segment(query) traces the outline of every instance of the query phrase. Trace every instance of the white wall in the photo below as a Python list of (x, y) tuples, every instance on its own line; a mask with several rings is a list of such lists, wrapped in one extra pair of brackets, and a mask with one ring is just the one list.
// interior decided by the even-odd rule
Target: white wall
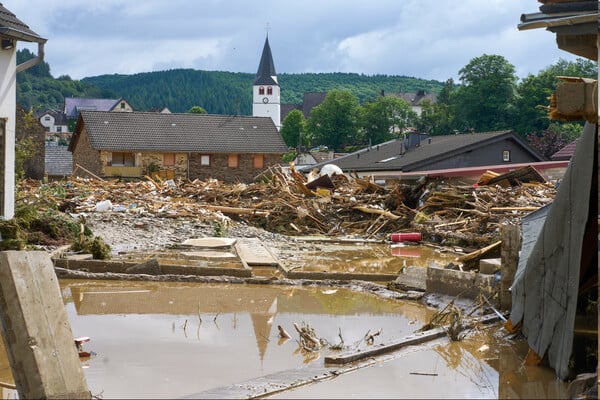
[(4, 187), (0, 189), (0, 194), (3, 198), (3, 208), (0, 212), (0, 218), (7, 219), (11, 219), (14, 217), (15, 183), (14, 171), (15, 163), (15, 130), (16, 108), (16, 46), (9, 50), (4, 50), (0, 49), (0, 118), (6, 119), (6, 135), (3, 145), (5, 149), (4, 171), (0, 171), (4, 176)]

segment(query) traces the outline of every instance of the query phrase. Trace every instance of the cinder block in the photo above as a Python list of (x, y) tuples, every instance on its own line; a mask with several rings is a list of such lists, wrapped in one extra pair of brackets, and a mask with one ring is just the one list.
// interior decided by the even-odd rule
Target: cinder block
[(479, 273), (481, 274), (492, 275), (497, 271), (500, 269), (501, 263), (501, 259), (499, 258), (494, 258), (492, 259), (481, 259), (479, 263)]

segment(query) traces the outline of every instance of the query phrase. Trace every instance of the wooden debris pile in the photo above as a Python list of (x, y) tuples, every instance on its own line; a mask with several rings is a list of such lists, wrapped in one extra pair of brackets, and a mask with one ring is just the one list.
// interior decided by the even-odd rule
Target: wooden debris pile
[(230, 184), (211, 179), (202, 181), (163, 180), (148, 178), (138, 181), (104, 181), (75, 178), (64, 181), (44, 183), (28, 180), (21, 182), (18, 191), (18, 201), (34, 205), (41, 211), (51, 208), (75, 214), (104, 211), (129, 213), (135, 215), (178, 218), (197, 218), (203, 220), (221, 220), (229, 218), (279, 233), (297, 235), (320, 234), (338, 236), (359, 236), (365, 238), (387, 238), (391, 232), (420, 231), (426, 240), (444, 244), (480, 247), (497, 241), (499, 225), (504, 222), (517, 223), (520, 217), (552, 201), (555, 191), (554, 186), (544, 183), (527, 183), (516, 186), (460, 186), (422, 179), (413, 185), (399, 184), (383, 187), (366, 178), (348, 178), (342, 175), (324, 176), (315, 184), (293, 169), (287, 170), (272, 167), (251, 184), (236, 183)]

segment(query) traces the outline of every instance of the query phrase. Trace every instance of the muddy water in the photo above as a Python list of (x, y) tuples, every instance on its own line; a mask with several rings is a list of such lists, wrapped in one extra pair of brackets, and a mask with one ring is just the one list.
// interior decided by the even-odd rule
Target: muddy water
[[(318, 353), (308, 354), (299, 350), (293, 323), (308, 324), (324, 339), (337, 345), (340, 331), (349, 348), (366, 348), (363, 339), (366, 332), (383, 329), (375, 344), (399, 338), (413, 332), (431, 317), (434, 311), (418, 303), (386, 300), (367, 294), (329, 287), (296, 287), (130, 282), (63, 280), (60, 285), (74, 336), (89, 336), (93, 339), (83, 348), (96, 354), (81, 360), (88, 385), (93, 394), (107, 398), (176, 398), (282, 371), (313, 366), (322, 367), (324, 357), (333, 351), (325, 349)], [(525, 343), (505, 340), (501, 329), (497, 326), (472, 333), (462, 342), (450, 342), (444, 338), (402, 350), (380, 358), (375, 364), (328, 380), (270, 396), (278, 398), (565, 398), (565, 384), (556, 380), (553, 371), (547, 368), (521, 366), (527, 347)], [(0, 379), (6, 383), (13, 383), (4, 351), (0, 351)], [(279, 324), (293, 336), (291, 340), (281, 340), (276, 332)], [(1, 398), (15, 398), (16, 392), (3, 388)]]
[(444, 252), (428, 246), (420, 245), (357, 243), (340, 243), (336, 244), (326, 243), (304, 243), (301, 252), (295, 251), (282, 251), (277, 255), (285, 261), (287, 265), (295, 270), (310, 272), (336, 272), (398, 274), (403, 267), (412, 265), (426, 267), (434, 263), (438, 265), (446, 265), (450, 262), (454, 261), (457, 255), (449, 252)]
[(271, 286), (144, 283), (62, 281), (61, 286), (74, 336), (89, 336), (93, 339), (84, 346), (97, 354), (83, 362), (87, 381), (93, 394), (102, 393), (104, 398), (171, 398), (186, 395), (279, 371), (322, 362), (328, 350), (313, 355), (301, 352), (295, 339), (285, 341), (278, 338), (277, 326), (281, 325), (295, 338), (293, 323), (311, 325), (319, 336), (334, 344), (339, 342), (339, 331), (348, 346), (366, 346), (362, 339), (366, 332), (383, 329), (378, 341), (386, 341), (409, 334), (431, 317), (433, 311), (417, 303), (401, 303), (336, 288), (296, 288)]

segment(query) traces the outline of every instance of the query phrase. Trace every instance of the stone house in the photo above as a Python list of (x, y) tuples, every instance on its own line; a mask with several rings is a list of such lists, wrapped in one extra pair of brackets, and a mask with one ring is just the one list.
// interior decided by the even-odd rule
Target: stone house
[(261, 117), (199, 114), (132, 112), (124, 113), (89, 111), (81, 111), (69, 148), (73, 155), (74, 174), (81, 176), (140, 178), (146, 175), (156, 174), (164, 179), (182, 178), (191, 180), (212, 178), (228, 182), (250, 182), (271, 165), (279, 164), (287, 148), (271, 117)]

